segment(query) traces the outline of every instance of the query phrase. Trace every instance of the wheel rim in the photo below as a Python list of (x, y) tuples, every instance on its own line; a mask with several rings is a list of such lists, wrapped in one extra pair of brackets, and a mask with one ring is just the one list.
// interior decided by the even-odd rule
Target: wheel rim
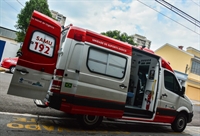
[(98, 116), (84, 115), (84, 122), (88, 125), (92, 125), (98, 122), (99, 118), (99, 116)]
[(177, 127), (180, 129), (184, 128), (185, 124), (185, 119), (182, 117), (178, 119), (177, 123)]
[(14, 73), (15, 69), (15, 67), (12, 67), (11, 69), (11, 73)]

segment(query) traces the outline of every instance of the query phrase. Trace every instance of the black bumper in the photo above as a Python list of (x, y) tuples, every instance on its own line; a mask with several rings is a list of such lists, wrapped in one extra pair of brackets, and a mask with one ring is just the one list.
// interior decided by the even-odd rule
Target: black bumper
[(188, 116), (188, 123), (192, 122), (193, 115), (193, 111), (192, 113), (189, 113)]
[(46, 99), (44, 99), (48, 102), (48, 106), (54, 109), (60, 110), (61, 102), (62, 99), (60, 95), (61, 94), (53, 93), (51, 95), (47, 94), (46, 97)]

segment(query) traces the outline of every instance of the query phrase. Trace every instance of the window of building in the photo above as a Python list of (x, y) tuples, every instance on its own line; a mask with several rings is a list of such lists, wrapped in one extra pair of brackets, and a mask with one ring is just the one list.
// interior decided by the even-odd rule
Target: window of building
[(164, 71), (164, 80), (165, 88), (169, 90), (170, 91), (174, 92), (174, 93), (178, 94), (180, 90), (180, 88), (179, 84), (177, 80), (173, 74), (167, 71)]
[(200, 75), (200, 62), (192, 61), (191, 73), (193, 73), (199, 75)]
[(61, 17), (57, 17), (57, 21), (60, 22), (61, 21)]
[(137, 43), (140, 45), (145, 46), (146, 42), (146, 41), (141, 39), (137, 39)]
[(62, 19), (62, 16), (58, 14), (57, 16), (57, 20), (59, 23)]
[(124, 57), (105, 51), (93, 48), (90, 48), (88, 58), (87, 65), (90, 71), (92, 72), (101, 74), (117, 78), (123, 78), (125, 74), (126, 66), (127, 59)]

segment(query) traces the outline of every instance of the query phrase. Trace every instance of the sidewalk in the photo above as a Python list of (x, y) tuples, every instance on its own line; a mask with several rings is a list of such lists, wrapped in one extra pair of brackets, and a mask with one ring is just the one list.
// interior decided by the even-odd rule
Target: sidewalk
[(1, 67), (0, 68), (0, 72), (5, 72), (7, 70)]
[(200, 106), (200, 101), (192, 100), (190, 101), (195, 105), (196, 105)]

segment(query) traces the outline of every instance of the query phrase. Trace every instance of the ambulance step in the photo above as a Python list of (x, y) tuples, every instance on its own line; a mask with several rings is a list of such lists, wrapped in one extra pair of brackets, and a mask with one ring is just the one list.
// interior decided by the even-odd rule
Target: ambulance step
[(43, 101), (39, 100), (36, 99), (35, 101), (34, 99), (34, 102), (38, 107), (45, 108), (49, 106), (45, 105), (45, 103)]
[(147, 114), (142, 114), (134, 113), (124, 112), (124, 115), (122, 116), (133, 117), (144, 118), (148, 118), (148, 119), (152, 118), (152, 115), (147, 115), (149, 114), (145, 115)]
[(153, 112), (146, 110), (133, 106), (125, 106), (124, 115), (124, 116), (133, 117), (148, 118), (152, 118), (154, 113), (155, 112)]

